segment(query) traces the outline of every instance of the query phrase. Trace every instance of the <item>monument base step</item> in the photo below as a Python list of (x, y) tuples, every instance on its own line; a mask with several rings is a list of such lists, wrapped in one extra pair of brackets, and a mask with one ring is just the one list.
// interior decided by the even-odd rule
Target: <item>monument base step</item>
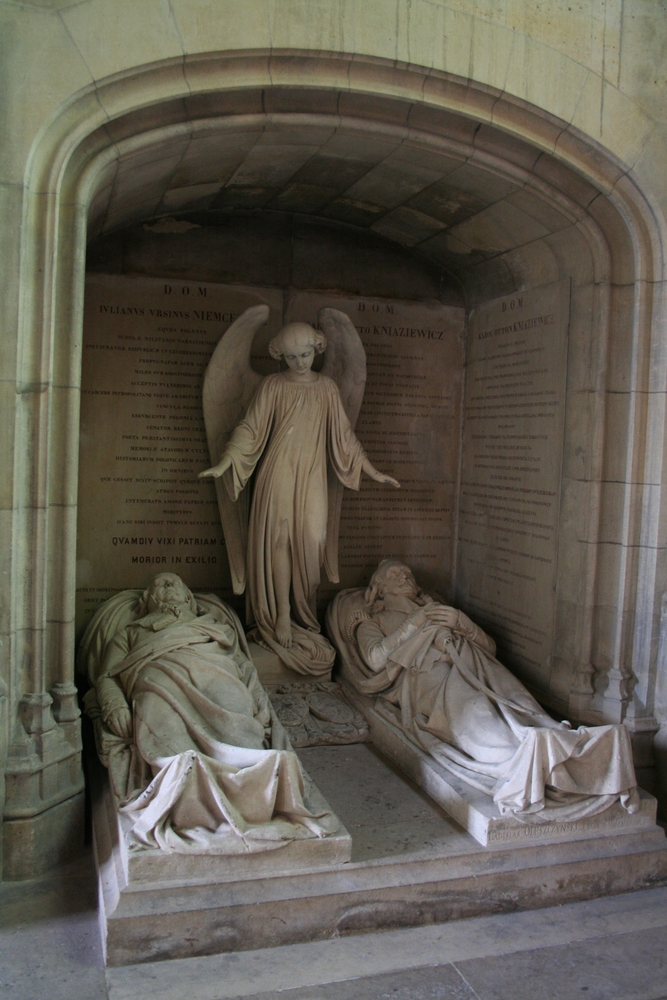
[(667, 884), (667, 842), (660, 828), (585, 837), (574, 841), (481, 846), (369, 744), (358, 745), (310, 748), (298, 752), (306, 769), (352, 836), (352, 859), (288, 872), (279, 868), (277, 851), (266, 856), (266, 870), (229, 875), (220, 870), (194, 872), (185, 856), (173, 856), (175, 867), (158, 878), (128, 881), (118, 847), (111, 842), (113, 829), (99, 795), (94, 807), (94, 830), (100, 889), (100, 909), (107, 964), (113, 966), (260, 948), (317, 940), (361, 932), (422, 925), (496, 913), (525, 910)]
[(662, 831), (656, 824), (657, 800), (643, 789), (639, 788), (640, 806), (638, 811), (631, 814), (618, 803), (598, 815), (574, 821), (547, 820), (545, 812), (538, 814), (535, 821), (526, 822), (507, 815), (503, 816), (491, 798), (449, 770), (409, 740), (402, 731), (375, 708), (375, 699), (358, 693), (346, 682), (341, 685), (347, 699), (369, 722), (371, 742), (472, 836), (481, 844), (508, 847), (525, 843), (567, 842), (591, 837), (639, 832)]
[(257, 642), (250, 641), (249, 648), (252, 660), (256, 668), (259, 679), (264, 687), (270, 687), (305, 679), (303, 675), (298, 673), (285, 666), (274, 652), (261, 646)]
[(525, 822), (508, 815), (502, 815), (491, 798), (448, 770), (428, 754), (416, 746), (395, 726), (373, 708), (366, 715), (370, 726), (372, 743), (391, 760), (482, 845), (500, 845), (504, 847), (530, 842), (570, 841), (595, 836), (656, 830), (657, 799), (640, 788), (640, 809), (632, 815), (618, 803), (590, 818), (575, 820), (550, 820), (546, 818), (546, 810), (536, 816), (535, 821)]
[[(103, 945), (107, 943), (108, 918), (113, 915), (126, 891), (135, 891), (148, 887), (190, 884), (231, 886), (238, 880), (272, 877), (344, 864), (350, 860), (352, 840), (349, 833), (341, 823), (335, 833), (325, 838), (311, 838), (291, 841), (270, 850), (232, 854), (195, 853), (190, 854), (170, 853), (157, 849), (129, 850), (106, 770), (96, 761), (94, 766), (93, 811), (93, 834), (100, 895), (100, 916)], [(312, 785), (308, 797), (308, 805), (315, 814), (331, 812), (331, 808), (316, 787)]]

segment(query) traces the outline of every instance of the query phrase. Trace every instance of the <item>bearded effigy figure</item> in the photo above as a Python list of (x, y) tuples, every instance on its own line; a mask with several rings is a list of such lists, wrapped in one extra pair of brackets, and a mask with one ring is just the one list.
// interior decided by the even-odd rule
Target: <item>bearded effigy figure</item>
[(80, 664), (92, 685), (85, 698), (86, 709), (94, 724), (98, 753), (109, 772), (116, 803), (131, 849), (155, 848), (178, 853), (237, 853), (266, 850), (297, 839), (326, 836), (339, 827), (332, 814), (309, 804), (311, 787), (258, 679), (240, 622), (232, 610), (213, 595), (193, 595), (178, 575), (160, 572), (145, 591), (124, 591), (104, 603), (90, 622), (80, 648)]

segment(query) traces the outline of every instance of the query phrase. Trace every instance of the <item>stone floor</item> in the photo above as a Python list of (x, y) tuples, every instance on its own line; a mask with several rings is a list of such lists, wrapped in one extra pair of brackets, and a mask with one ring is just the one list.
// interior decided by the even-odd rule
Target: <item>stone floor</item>
[[(96, 884), (90, 848), (76, 862), (38, 880), (0, 885), (0, 1000), (322, 1000), (575, 1000), (667, 1000), (667, 888), (655, 888), (591, 901), (405, 929), (345, 936), (317, 942), (104, 969), (98, 930)], [(376, 862), (414, 852), (420, 856), (438, 858), (465, 850), (484, 852), (428, 798), (367, 745), (299, 751), (308, 770), (335, 809), (340, 812), (353, 837), (353, 862)], [(187, 935), (187, 914), (183, 914), (183, 933)]]
[(273, 949), (104, 969), (97, 927), (95, 878), (90, 850), (75, 863), (48, 876), (25, 883), (4, 883), (0, 888), (0, 996), (5, 1000), (233, 1000), (429, 1000), (597, 1000), (665, 1000), (667, 996), (667, 889), (662, 888), (527, 912), (477, 918), (419, 928), (362, 935)]

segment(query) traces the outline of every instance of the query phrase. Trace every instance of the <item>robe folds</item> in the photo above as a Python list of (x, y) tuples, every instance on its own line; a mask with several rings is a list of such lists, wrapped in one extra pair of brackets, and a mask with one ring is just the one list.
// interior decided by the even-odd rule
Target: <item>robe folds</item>
[(618, 801), (633, 813), (639, 806), (629, 735), (623, 725), (570, 728), (568, 723), (556, 723), (516, 678), (495, 659), (495, 643), (476, 625), (471, 637), (428, 623), (420, 628), (411, 624), (404, 613), (384, 611), (366, 616), (357, 623), (355, 638), (365, 664), (386, 682), (375, 706), (416, 744), (465, 781), (492, 796), (501, 813), (529, 822), (579, 819), (599, 813)]
[(114, 708), (133, 707), (133, 737), (127, 741), (107, 731), (99, 748), (101, 759), (108, 766), (124, 829), (132, 849), (151, 847), (181, 853), (242, 853), (277, 848), (295, 839), (327, 836), (338, 825), (331, 813), (315, 814), (307, 807), (308, 793), (300, 765), (272, 711), (253, 664), (242, 654), (233, 628), (205, 614), (163, 624), (164, 617), (153, 613), (125, 627), (110, 641), (96, 688), (97, 700), (107, 718)]
[[(294, 382), (282, 373), (265, 377), (224, 452), (232, 461), (230, 494), (235, 501), (254, 470), (259, 465), (251, 504), (247, 556), (247, 569), (250, 598), (261, 643), (275, 652), (288, 667), (302, 674), (328, 674), (334, 662), (334, 650), (321, 635), (313, 604), (326, 554), (328, 508), (327, 459), (342, 485), (358, 491), (365, 453), (348, 420), (335, 381), (321, 374), (311, 383)], [(292, 649), (285, 649), (276, 641), (277, 603), (274, 581), (274, 556), (278, 541), (287, 542), (291, 563)]]

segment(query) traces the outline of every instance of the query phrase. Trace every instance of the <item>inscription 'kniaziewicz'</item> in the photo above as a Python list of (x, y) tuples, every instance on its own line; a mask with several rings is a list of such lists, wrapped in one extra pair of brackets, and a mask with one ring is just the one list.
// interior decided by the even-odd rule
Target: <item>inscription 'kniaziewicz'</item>
[[(317, 322), (318, 309), (328, 305), (347, 313), (356, 327), (366, 352), (367, 376), (363, 401), (356, 430), (372, 462), (401, 481), (401, 490), (389, 491), (364, 477), (359, 492), (345, 491), (341, 515), (339, 553), (340, 587), (364, 586), (381, 558), (389, 555), (404, 558), (430, 588), (450, 592), (451, 586), (455, 489), (459, 452), (463, 309), (442, 304), (344, 296), (317, 292), (298, 292), (288, 296), (286, 318)], [(322, 604), (327, 603), (339, 588), (323, 582), (318, 594)]]

